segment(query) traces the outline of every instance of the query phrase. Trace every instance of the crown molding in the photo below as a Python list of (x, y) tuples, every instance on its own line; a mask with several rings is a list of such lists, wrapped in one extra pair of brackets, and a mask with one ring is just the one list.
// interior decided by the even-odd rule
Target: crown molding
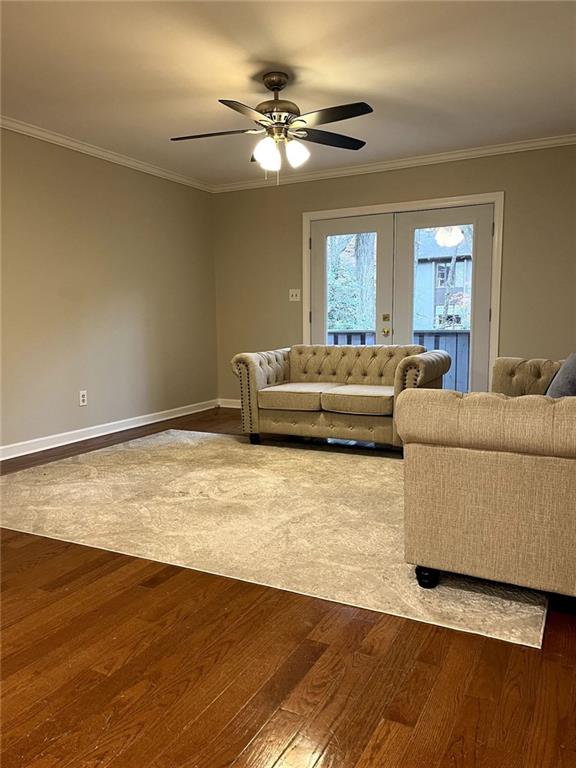
[[(280, 186), (319, 180), (384, 172), (420, 166), (432, 165), (484, 157), (500, 155), (576, 144), (576, 133), (488, 146), (457, 150), (440, 153), (416, 156), (368, 164), (297, 174), (299, 175), (281, 177)], [(212, 188), (213, 192), (219, 193), (278, 186), (275, 181), (266, 181), (258, 180), (217, 185)]]
[[(558, 147), (576, 144), (576, 133), (459, 150), (410, 157), (367, 164), (297, 174), (282, 177), (280, 186), (305, 182), (384, 172), (396, 170), (527, 151)], [(20, 133), (110, 162), (210, 193), (221, 193), (262, 188), (273, 188), (277, 186), (275, 181), (267, 181), (262, 178), (221, 184), (208, 184), (87, 143), (8, 117), (0, 116), (0, 127), (15, 132)]]
[(106, 149), (30, 124), (4, 116), (0, 116), (0, 127), (57, 145), (141, 172), (207, 192), (213, 192), (214, 188), (195, 179), (180, 175), (173, 172)]

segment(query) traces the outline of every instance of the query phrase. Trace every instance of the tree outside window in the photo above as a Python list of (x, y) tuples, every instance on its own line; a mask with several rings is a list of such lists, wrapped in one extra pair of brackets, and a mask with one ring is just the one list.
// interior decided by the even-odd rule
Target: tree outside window
[(332, 235), (327, 238), (327, 318), (329, 331), (375, 330), (376, 320), (376, 233), (367, 232), (341, 235)]

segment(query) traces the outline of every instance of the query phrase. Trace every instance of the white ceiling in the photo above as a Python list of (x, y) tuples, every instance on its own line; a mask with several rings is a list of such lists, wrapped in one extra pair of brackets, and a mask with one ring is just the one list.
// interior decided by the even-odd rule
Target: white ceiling
[(272, 2), (43, 2), (3, 2), (2, 8), (2, 114), (212, 185), (260, 178), (261, 171), (248, 161), (256, 138), (244, 135), (176, 143), (167, 141), (172, 135), (247, 128), (252, 124), (217, 102), (220, 97), (255, 105), (267, 95), (255, 76), (269, 68), (289, 68), (296, 80), (283, 94), (298, 103), (302, 112), (362, 99), (374, 106), (374, 114), (324, 127), (365, 139), (368, 146), (357, 152), (311, 145), (312, 157), (305, 167), (307, 172), (571, 133), (576, 130), (576, 2)]

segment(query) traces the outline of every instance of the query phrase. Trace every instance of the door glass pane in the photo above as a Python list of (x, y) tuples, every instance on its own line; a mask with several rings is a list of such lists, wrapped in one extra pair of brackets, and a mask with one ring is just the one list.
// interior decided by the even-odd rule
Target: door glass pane
[(326, 309), (327, 313), (326, 324), (328, 344), (376, 344), (376, 231), (326, 236)]
[(413, 309), (413, 342), (424, 346), (428, 349), (445, 349), (452, 357), (452, 367), (444, 379), (444, 388), (467, 392), (469, 388), (469, 361), (471, 324), (473, 224), (416, 229), (414, 235), (414, 286)]

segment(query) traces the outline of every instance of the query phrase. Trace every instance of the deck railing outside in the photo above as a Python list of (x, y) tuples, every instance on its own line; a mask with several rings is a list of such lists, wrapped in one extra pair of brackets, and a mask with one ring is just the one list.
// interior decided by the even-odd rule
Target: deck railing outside
[(328, 345), (350, 345), (363, 344), (371, 345), (375, 344), (376, 337), (374, 330), (344, 330), (340, 331), (328, 331)]
[[(443, 388), (465, 392), (469, 391), (469, 370), (470, 330), (446, 330), (422, 329), (413, 331), (413, 343), (424, 346), (427, 350), (438, 349), (447, 351), (453, 360), (450, 370), (444, 377)], [(328, 331), (328, 344), (340, 345), (353, 344), (375, 344), (376, 337), (374, 330), (351, 330)]]
[(469, 370), (470, 330), (414, 330), (413, 335), (413, 343), (424, 346), (428, 350), (439, 349), (448, 352), (452, 359), (451, 369), (444, 375), (443, 388), (464, 392), (469, 391)]

